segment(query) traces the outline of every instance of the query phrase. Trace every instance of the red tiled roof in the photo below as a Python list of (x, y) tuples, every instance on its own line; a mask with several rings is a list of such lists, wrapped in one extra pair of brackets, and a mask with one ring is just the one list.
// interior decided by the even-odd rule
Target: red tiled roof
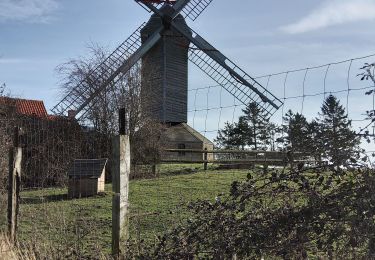
[(15, 105), (17, 113), (24, 115), (30, 115), (44, 118), (49, 116), (48, 115), (46, 109), (44, 105), (43, 101), (37, 100), (31, 100), (12, 98), (3, 98), (5, 97), (1, 98), (3, 102), (8, 102)]

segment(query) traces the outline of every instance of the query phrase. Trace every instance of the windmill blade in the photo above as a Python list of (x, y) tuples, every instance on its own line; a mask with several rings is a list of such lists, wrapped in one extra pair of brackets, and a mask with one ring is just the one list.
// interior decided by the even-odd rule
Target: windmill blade
[[(182, 14), (184, 18), (188, 18), (193, 21), (195, 21), (211, 3), (214, 0), (178, 0), (173, 4), (172, 8), (173, 7), (175, 11), (173, 15), (170, 17), (174, 18), (180, 13)], [(134, 0), (139, 4), (143, 7), (143, 8), (149, 12), (154, 12), (155, 14), (157, 9), (158, 11), (163, 5), (165, 1), (151, 0)]]
[[(256, 102), (259, 108), (261, 108), (263, 117), (268, 118), (274, 114), (281, 106), (282, 102), (275, 96), (256, 81), (223, 54), (215, 48), (190, 28), (189, 28), (192, 34), (172, 20), (170, 23), (171, 27), (181, 34), (193, 44), (193, 46), (190, 50), (190, 60), (195, 64), (242, 103), (246, 105), (252, 102)], [(147, 6), (156, 14), (163, 19), (163, 13), (150, 3), (143, 3)]]
[(189, 59), (209, 76), (225, 89), (244, 105), (247, 105), (252, 102), (256, 102), (261, 109), (264, 118), (268, 118), (274, 114), (282, 105), (282, 101), (280, 100), (234, 63), (195, 32), (191, 28), (192, 35), (186, 32), (186, 29), (181, 28), (176, 23), (172, 22), (171, 26), (190, 41), (192, 45), (189, 49)]
[(188, 18), (194, 21), (201, 15), (206, 8), (210, 5), (213, 0), (191, 0), (181, 11), (181, 12), (185, 18)]
[(57, 115), (65, 115), (70, 110), (74, 110), (77, 118), (82, 117), (87, 111), (91, 107), (90, 104), (102, 91), (106, 89), (109, 83), (118, 81), (120, 79), (118, 76), (125, 73), (152, 48), (161, 38), (160, 34), (164, 27), (161, 27), (151, 36), (147, 40), (143, 45), (141, 42), (140, 32), (145, 25), (144, 23), (108, 57), (68, 93), (52, 110), (53, 113)]

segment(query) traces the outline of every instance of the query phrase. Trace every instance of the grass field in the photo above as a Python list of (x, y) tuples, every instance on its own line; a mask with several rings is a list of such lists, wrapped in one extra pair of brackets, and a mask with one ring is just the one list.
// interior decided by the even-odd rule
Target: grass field
[[(63, 188), (34, 190), (22, 192), (21, 198), (19, 235), (20, 241), (38, 241), (38, 243), (47, 245), (51, 243), (73, 255), (98, 256), (97, 252), (109, 253), (111, 246), (111, 210), (112, 206), (111, 185), (107, 184), (105, 194), (87, 198), (68, 200), (66, 196), (67, 190)], [(176, 223), (186, 221), (189, 212), (184, 208), (188, 203), (202, 199), (213, 200), (219, 194), (224, 194), (229, 191), (231, 183), (236, 180), (242, 180), (246, 178), (248, 171), (244, 170), (234, 171), (220, 171), (212, 168), (204, 173), (198, 165), (192, 171), (190, 166), (168, 166), (160, 167), (160, 177), (155, 179), (134, 180), (130, 181), (130, 238), (138, 240), (146, 240), (152, 242), (156, 235), (171, 228)]]

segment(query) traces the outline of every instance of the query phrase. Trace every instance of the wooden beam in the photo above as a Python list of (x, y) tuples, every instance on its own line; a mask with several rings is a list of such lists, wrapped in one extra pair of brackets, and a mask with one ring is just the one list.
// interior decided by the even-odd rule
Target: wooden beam
[[(176, 164), (202, 164), (207, 163), (220, 164), (224, 163), (228, 164), (233, 163), (270, 163), (268, 164), (277, 163), (281, 163), (288, 162), (282, 159), (274, 159), (268, 158), (270, 159), (264, 159), (260, 158), (258, 159), (236, 159), (230, 160), (232, 159), (224, 160), (173, 160), (175, 159), (167, 160), (162, 160), (161, 163)], [(293, 162), (299, 163), (300, 162), (309, 163), (313, 163), (316, 161), (312, 160), (295, 160)]]
[(205, 160), (204, 165), (204, 170), (206, 171), (208, 168), (208, 155), (207, 148), (205, 148), (204, 157), (204, 162)]
[[(202, 153), (202, 154), (207, 152), (209, 154), (255, 154), (278, 155), (287, 155), (287, 152), (281, 151), (262, 151), (256, 150), (258, 151), (252, 150), (207, 150), (209, 151), (198, 149), (166, 149), (163, 151), (167, 152), (171, 152), (175, 153), (179, 152), (194, 153)], [(293, 153), (293, 155), (306, 156), (310, 155), (309, 154), (296, 152), (297, 153)]]

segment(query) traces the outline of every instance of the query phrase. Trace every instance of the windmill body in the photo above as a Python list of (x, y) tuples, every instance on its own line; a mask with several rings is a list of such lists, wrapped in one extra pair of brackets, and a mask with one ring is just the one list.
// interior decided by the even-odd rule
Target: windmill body
[[(141, 31), (141, 37), (143, 45), (162, 25), (163, 29), (160, 34), (161, 38), (142, 58), (142, 92), (143, 110), (148, 113), (154, 119), (160, 122), (172, 125), (182, 123), (187, 123), (188, 87), (188, 49), (190, 41), (184, 37), (178, 32), (164, 23), (162, 18), (154, 13)], [(174, 20), (187, 34), (192, 34), (183, 16), (179, 14)], [(173, 14), (174, 10), (170, 5), (166, 5), (161, 8), (162, 13), (168, 15)]]
[(149, 12), (153, 14), (148, 22), (142, 25), (96, 68), (64, 97), (52, 110), (56, 115), (64, 115), (71, 110), (75, 111), (75, 118), (83, 118), (92, 107), (101, 92), (105, 91), (111, 84), (115, 83), (133, 67), (137, 62), (142, 61), (142, 97), (145, 111), (158, 121), (172, 125), (187, 122), (188, 59), (241, 103), (246, 106), (254, 102), (260, 110), (260, 115), (265, 118), (272, 116), (282, 105), (282, 101), (274, 95), (212, 45), (196, 32), (189, 28), (184, 19), (188, 18), (193, 21), (207, 8), (213, 0), (134, 0), (141, 6)]

